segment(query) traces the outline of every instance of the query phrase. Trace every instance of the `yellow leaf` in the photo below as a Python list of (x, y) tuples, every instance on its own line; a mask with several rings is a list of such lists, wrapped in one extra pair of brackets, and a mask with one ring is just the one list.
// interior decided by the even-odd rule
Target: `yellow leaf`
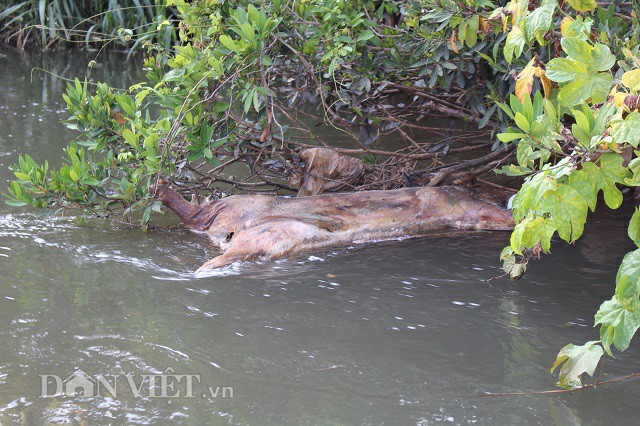
[(640, 90), (640, 69), (636, 69), (624, 73), (621, 80), (624, 86), (633, 92), (636, 92)]
[(522, 102), (524, 97), (530, 94), (533, 86), (534, 78), (536, 72), (535, 69), (538, 68), (534, 66), (535, 59), (532, 59), (524, 69), (518, 74), (515, 89), (515, 94), (518, 99)]
[(564, 17), (561, 22), (561, 33), (563, 37), (567, 37), (568, 35), (567, 31), (569, 26), (570, 25), (575, 21), (570, 17)]
[(450, 39), (450, 46), (451, 50), (455, 52), (457, 55), (459, 52), (457, 46), (456, 38), (457, 38), (456, 31), (454, 30)]
[(488, 33), (490, 28), (490, 22), (482, 17), (479, 17), (479, 27), (484, 33)]
[(70, 170), (69, 174), (70, 174), (71, 179), (75, 182), (79, 181), (79, 177), (77, 173), (73, 170)]
[(512, 0), (507, 9), (512, 12), (512, 25), (517, 25), (521, 17), (525, 17), (528, 11), (529, 0)]
[(545, 98), (549, 99), (551, 94), (552, 84), (552, 83), (546, 76), (546, 71), (540, 67), (536, 66), (535, 69), (535, 74), (540, 80), (542, 84), (544, 91)]
[(618, 92), (613, 95), (615, 104), (618, 107), (620, 107), (624, 105), (624, 102), (627, 95), (627, 93), (622, 92)]
[(596, 0), (567, 0), (567, 1), (576, 11), (581, 12), (587, 12), (593, 10), (597, 7), (597, 3)]

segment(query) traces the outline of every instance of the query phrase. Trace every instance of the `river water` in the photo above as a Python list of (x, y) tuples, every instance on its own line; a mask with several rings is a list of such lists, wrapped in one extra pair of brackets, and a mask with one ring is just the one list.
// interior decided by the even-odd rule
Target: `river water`
[[(557, 352), (565, 343), (598, 340), (592, 317), (601, 301), (611, 296), (617, 264), (632, 245), (624, 230), (632, 209), (592, 217), (585, 237), (573, 247), (556, 241), (552, 254), (534, 263), (522, 281), (485, 280), (500, 274), (498, 254), (508, 240), (508, 233), (484, 233), (463, 237), (411, 240), (335, 250), (272, 263), (244, 265), (219, 276), (197, 277), (190, 272), (215, 254), (204, 238), (180, 229), (146, 233), (103, 222), (45, 217), (33, 210), (1, 204), (0, 213), (0, 423), (165, 424), (179, 422), (191, 424), (429, 424), (443, 422), (458, 424), (617, 424), (634, 423), (640, 392), (637, 381), (631, 380), (576, 393), (510, 397), (478, 397), (485, 393), (554, 389), (555, 378), (548, 372)], [(32, 68), (43, 68), (67, 78), (85, 75), (90, 58), (77, 54), (21, 55), (4, 50), (0, 60), (0, 184), (4, 189), (11, 178), (9, 167), (21, 152), (59, 162), (61, 148), (75, 135), (60, 123), (66, 117), (61, 95), (65, 82)], [(116, 55), (101, 57), (92, 77), (124, 88), (141, 78)], [(640, 371), (639, 346), (634, 343), (627, 352), (607, 361), (604, 379)], [(72, 376), (94, 386), (85, 395), (66, 397), (59, 382)], [(115, 388), (115, 397), (105, 391), (104, 382), (94, 382), (100, 374)], [(173, 390), (148, 384), (154, 378), (175, 384)]]

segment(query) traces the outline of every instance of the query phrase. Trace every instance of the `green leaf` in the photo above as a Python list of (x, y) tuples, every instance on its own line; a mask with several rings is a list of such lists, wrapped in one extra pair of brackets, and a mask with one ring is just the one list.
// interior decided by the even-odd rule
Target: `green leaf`
[(562, 105), (571, 106), (583, 103), (590, 99), (592, 103), (604, 102), (610, 90), (611, 85), (613, 82), (613, 78), (610, 74), (600, 73), (596, 75), (588, 75), (584, 74), (579, 76), (571, 83), (563, 87), (558, 94), (558, 100)]
[(581, 346), (576, 346), (570, 343), (561, 349), (551, 370), (551, 373), (562, 364), (559, 375), (559, 385), (563, 387), (574, 387), (580, 384), (580, 376), (585, 373), (593, 376), (596, 368), (604, 352), (603, 348), (599, 345), (597, 341), (591, 341)]
[(145, 210), (143, 214), (141, 222), (144, 230), (145, 228), (145, 231), (147, 227), (152, 213), (153, 208), (152, 204), (145, 209)]
[(634, 112), (630, 114), (613, 130), (612, 135), (613, 141), (619, 144), (627, 143), (631, 145), (635, 148), (637, 148), (640, 141), (640, 113)]
[(629, 237), (633, 240), (638, 247), (640, 247), (640, 209), (636, 208), (628, 226), (628, 233)]
[(603, 102), (607, 99), (614, 77), (607, 71), (615, 64), (615, 59), (607, 46), (598, 43), (594, 46), (577, 37), (564, 37), (561, 41), (562, 48), (568, 56), (567, 58), (557, 58), (550, 60), (546, 67), (546, 77), (558, 83), (569, 83), (562, 87), (558, 95), (558, 101), (565, 106), (571, 106), (580, 104), (590, 99), (592, 103)]
[(591, 211), (595, 211), (599, 189), (594, 176), (583, 170), (576, 170), (571, 173), (569, 177), (568, 184), (576, 190), (585, 201)]
[(17, 178), (23, 181), (31, 181), (31, 177), (27, 174), (22, 172), (17, 172), (18, 171), (14, 172), (14, 174)]
[(619, 302), (615, 295), (611, 300), (603, 302), (595, 316), (595, 325), (600, 324), (600, 333), (602, 344), (609, 354), (611, 354), (611, 345), (615, 346), (619, 351), (623, 351), (627, 349), (633, 336), (640, 326), (640, 311), (636, 309), (632, 310), (625, 309)]
[(70, 170), (69, 173), (69, 175), (74, 182), (78, 182), (79, 181), (79, 177), (77, 173), (73, 170)]
[(628, 168), (621, 166), (624, 160), (622, 156), (616, 153), (606, 153), (599, 159), (600, 167), (591, 162), (583, 163), (583, 171), (590, 175), (588, 179), (592, 179), (593, 185), (597, 191), (602, 190), (604, 194), (604, 198), (607, 205), (611, 208), (616, 209), (622, 204), (623, 196), (616, 184), (623, 183), (626, 178), (631, 177)]
[(5, 203), (8, 205), (16, 207), (20, 207), (28, 205), (28, 203), (20, 200), (7, 198), (6, 200), (5, 198)]
[(515, 133), (509, 132), (507, 133), (500, 133), (496, 136), (501, 142), (505, 142), (505, 143), (524, 138), (528, 136), (527, 134), (521, 133)]
[(556, 191), (547, 193), (542, 203), (542, 209), (546, 212), (550, 213), (551, 219), (556, 226), (559, 237), (570, 243), (576, 240), (582, 235), (587, 216), (588, 205), (583, 197), (571, 186), (564, 184), (560, 184)]
[(513, 201), (513, 208), (516, 218), (522, 218), (527, 215), (529, 211), (537, 209), (540, 202), (548, 191), (556, 191), (557, 187), (557, 182), (555, 178), (551, 176), (549, 176), (547, 172), (541, 172), (533, 176), (523, 184)]
[(230, 105), (228, 102), (215, 102), (214, 105), (214, 109), (216, 113), (220, 113), (224, 112), (228, 110)]
[(527, 40), (531, 42), (535, 37), (541, 45), (544, 44), (543, 35), (550, 29), (554, 22), (553, 17), (556, 8), (556, 4), (546, 4), (536, 9), (527, 16), (524, 27)]
[(504, 56), (508, 63), (511, 63), (513, 59), (518, 59), (521, 55), (523, 51), (526, 41), (522, 30), (517, 26), (515, 24), (507, 37), (505, 44), (504, 51)]
[(366, 41), (374, 37), (376, 35), (370, 30), (366, 30), (359, 34), (359, 35), (356, 40), (357, 42)]
[(477, 42), (478, 37), (479, 21), (479, 15), (475, 14), (467, 19), (468, 25), (465, 34), (465, 42), (469, 48), (474, 47)]
[(238, 53), (240, 50), (233, 39), (232, 39), (227, 35), (221, 35), (219, 38), (220, 43), (225, 47), (230, 50), (236, 53)]
[(528, 133), (531, 131), (531, 127), (529, 122), (525, 116), (522, 113), (518, 112), (515, 115), (515, 120), (516, 124), (523, 132)]
[(522, 250), (534, 247), (539, 244), (546, 253), (550, 250), (550, 240), (556, 230), (551, 220), (540, 216), (537, 217), (529, 216), (524, 220), (517, 224), (510, 238), (511, 247), (516, 254), (522, 255)]
[(202, 146), (207, 146), (210, 142), (211, 141), (214, 130), (214, 126), (209, 126), (205, 124), (203, 124), (200, 129), (200, 134), (199, 132), (200, 140)]
[(640, 249), (637, 249), (629, 253), (624, 257), (616, 276), (616, 286), (615, 295), (622, 306), (627, 309), (631, 309), (637, 306), (638, 299), (640, 294)]
[(101, 182), (97, 180), (92, 178), (88, 178), (80, 180), (80, 183), (84, 185), (94, 186), (98, 186), (100, 183)]

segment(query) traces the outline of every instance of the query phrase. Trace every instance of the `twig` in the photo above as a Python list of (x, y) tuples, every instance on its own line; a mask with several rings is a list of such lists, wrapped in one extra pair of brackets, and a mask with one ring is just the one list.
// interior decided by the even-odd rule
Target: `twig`
[(602, 385), (619, 382), (633, 378), (640, 377), (640, 373), (634, 373), (625, 376), (593, 384), (589, 384), (570, 389), (559, 389), (540, 391), (507, 392), (505, 393), (484, 393), (476, 396), (481, 397), (504, 397), (515, 396), (538, 395), (550, 395), (555, 394), (576, 392), (597, 387)]

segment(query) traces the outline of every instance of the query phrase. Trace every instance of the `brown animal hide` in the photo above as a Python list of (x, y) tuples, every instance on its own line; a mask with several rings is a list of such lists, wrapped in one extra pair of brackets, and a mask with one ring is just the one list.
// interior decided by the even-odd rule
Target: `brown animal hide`
[(423, 236), (446, 230), (509, 230), (513, 228), (512, 213), (495, 203), (495, 195), (487, 197), (482, 191), (456, 187), (427, 187), (331, 194), (294, 198), (263, 195), (235, 195), (205, 204), (190, 203), (166, 184), (158, 184), (152, 189), (160, 201), (177, 215), (193, 231), (205, 233), (224, 253), (202, 265), (197, 271), (219, 268), (237, 261), (263, 259), (273, 259), (322, 248), (374, 241)]
[(316, 195), (326, 192), (336, 192), (344, 189), (357, 182), (362, 176), (365, 170), (365, 166), (363, 161), (359, 159), (340, 154), (333, 150), (326, 148), (309, 148), (304, 150), (299, 154), (304, 163), (304, 167), (295, 174), (289, 179), (289, 183), (295, 188), (299, 188), (298, 196)]

